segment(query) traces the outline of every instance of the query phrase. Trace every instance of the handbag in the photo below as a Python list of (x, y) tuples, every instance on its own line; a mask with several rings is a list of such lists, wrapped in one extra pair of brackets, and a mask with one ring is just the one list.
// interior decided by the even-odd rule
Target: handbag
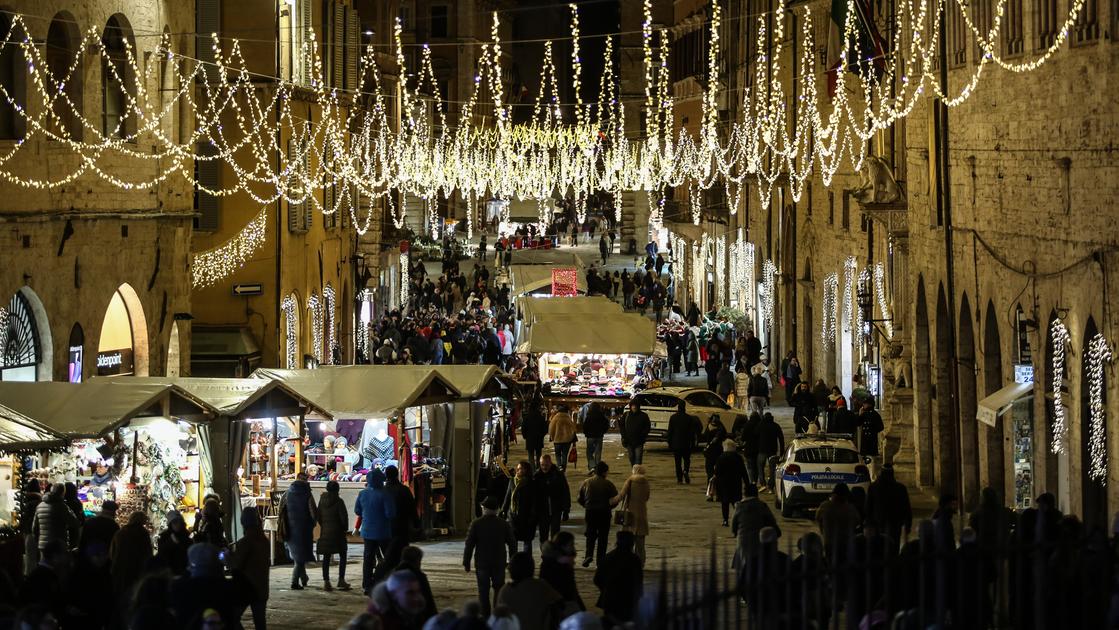
[(568, 463), (573, 464), (577, 464), (578, 460), (578, 452), (576, 444), (573, 442), (568, 454)]
[(714, 476), (712, 476), (707, 485), (706, 494), (706, 498), (711, 499), (716, 498), (716, 480)]
[(621, 509), (616, 510), (613, 518), (614, 524), (623, 527), (632, 527), (635, 521), (635, 516), (633, 512), (628, 510), (628, 497), (620, 508)]

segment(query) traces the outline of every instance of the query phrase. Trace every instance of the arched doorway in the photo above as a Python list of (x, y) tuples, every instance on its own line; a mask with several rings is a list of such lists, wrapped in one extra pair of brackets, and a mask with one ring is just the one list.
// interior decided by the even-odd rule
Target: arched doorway
[(139, 298), (134, 289), (128, 284), (123, 284), (112, 295), (104, 317), (98, 342), (96, 373), (102, 376), (112, 376), (125, 375), (149, 376), (148, 351), (149, 347), (146, 318)]
[(935, 383), (934, 398), (936, 402), (935, 415), (937, 428), (934, 434), (934, 448), (936, 455), (936, 480), (941, 492), (950, 491), (955, 492), (958, 486), (958, 464), (956, 456), (957, 450), (952, 409), (954, 402), (949, 371), (951, 366), (952, 354), (950, 346), (951, 332), (951, 315), (948, 311), (943, 285), (938, 290), (935, 329)]
[[(984, 397), (991, 395), (1003, 387), (1004, 382), (1002, 369), (1001, 338), (993, 302), (989, 300), (986, 310), (983, 329), (983, 353)], [(1004, 441), (1004, 423), (1011, 419), (1005, 417), (997, 420), (994, 427), (984, 425), (981, 436), (981, 449), (984, 454), (986, 483), (997, 491), (1005, 503), (1008, 496), (1007, 491), (1005, 472)]]
[(915, 328), (915, 353), (913, 361), (914, 398), (916, 412), (915, 425), (918, 449), (916, 454), (919, 484), (926, 487), (935, 484), (933, 447), (934, 441), (934, 417), (932, 413), (932, 394), (931, 390), (932, 370), (928, 311), (923, 279), (919, 276), (917, 282)]
[(965, 292), (961, 299), (958, 342), (959, 428), (960, 432), (963, 482), (964, 495), (961, 499), (961, 504), (969, 511), (977, 506), (980, 483), (978, 447), (978, 422), (976, 418), (977, 407), (976, 356), (974, 329), (969, 299)]
[[(1082, 511), (1084, 525), (1107, 533), (1109, 517), (1108, 498), (1106, 483), (1108, 468), (1108, 440), (1106, 419), (1097, 423), (1092, 419), (1092, 383), (1094, 379), (1102, 379), (1099, 395), (1102, 407), (1106, 410), (1107, 378), (1107, 368), (1103, 367), (1099, 374), (1093, 374), (1092, 347), (1099, 332), (1093, 317), (1089, 317), (1084, 332), (1080, 355), (1080, 423)], [(1102, 445), (1102, 449), (1093, 449), (1093, 441)]]
[(53, 356), (50, 329), (42, 304), (35, 293), (28, 287), (24, 287), (15, 293), (6, 305), (0, 309), (0, 381), (52, 381), (53, 369)]

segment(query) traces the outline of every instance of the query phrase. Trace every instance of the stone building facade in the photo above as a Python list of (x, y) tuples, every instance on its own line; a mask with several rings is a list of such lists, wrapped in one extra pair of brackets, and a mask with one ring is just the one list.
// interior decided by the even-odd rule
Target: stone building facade
[[(0, 150), (6, 154), (19, 144), (18, 153), (4, 165), (18, 175), (66, 182), (50, 189), (29, 188), (6, 181), (0, 184), (0, 219), (6, 240), (0, 254), (0, 308), (9, 311), (0, 379), (75, 380), (101, 374), (161, 375), (183, 371), (188, 363), (190, 298), (189, 262), (193, 208), (190, 182), (176, 173), (156, 184), (128, 190), (87, 174), (72, 177), (82, 163), (76, 152), (59, 140), (28, 132), (27, 123), (6, 103), (0, 107)], [(177, 61), (158, 54), (161, 33), (169, 33), (172, 52), (193, 56), (194, 39), (180, 34), (194, 32), (193, 1), (131, 1), (78, 3), (49, 0), (30, 2), (15, 0), (5, 8), (23, 17), (23, 24), (52, 73), (59, 77), (74, 63), (79, 68), (63, 91), (81, 109), (80, 116), (61, 104), (55, 110), (69, 137), (95, 143), (106, 134), (125, 138), (125, 147), (156, 159), (129, 157), (109, 149), (97, 161), (98, 167), (129, 182), (152, 182), (173, 163), (161, 155), (151, 132), (135, 133), (135, 120), (120, 108), (120, 87), (112, 82), (106, 64), (123, 60), (126, 46), (150, 80), (144, 87), (152, 104), (170, 103)], [(28, 80), (27, 61), (15, 47), (6, 47), (4, 87), (33, 117), (41, 112), (43, 101)], [(160, 131), (175, 141), (190, 134), (190, 120), (174, 105), (162, 119)], [(111, 55), (78, 54), (83, 37), (99, 37), (111, 45)], [(9, 33), (12, 21), (5, 15), (3, 31)]]

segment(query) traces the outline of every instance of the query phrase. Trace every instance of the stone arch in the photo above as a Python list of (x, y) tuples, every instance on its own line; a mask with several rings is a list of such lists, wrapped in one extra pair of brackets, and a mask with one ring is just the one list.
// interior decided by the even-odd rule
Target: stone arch
[[(998, 419), (994, 427), (983, 425), (980, 435), (980, 450), (985, 472), (986, 485), (994, 488), (1004, 500), (1008, 497), (1005, 473), (1004, 438), (1004, 424), (1009, 417)], [(989, 396), (1003, 387), (1004, 383), (1002, 360), (1001, 337), (993, 301), (989, 300), (986, 309), (983, 328), (983, 397)]]
[(102, 132), (105, 137), (134, 141), (136, 132), (136, 117), (134, 109), (127, 106), (129, 98), (136, 99), (136, 78), (134, 74), (134, 65), (137, 61), (137, 51), (132, 27), (124, 14), (116, 13), (109, 17), (102, 35), (102, 43), (104, 50), (101, 56)]
[(114, 348), (104, 347), (107, 334), (111, 334), (105, 327), (114, 301), (119, 299), (125, 311), (130, 337), (130, 345), (133, 355), (133, 361), (132, 374), (136, 376), (149, 376), (149, 342), (147, 322), (142, 303), (137, 293), (128, 283), (119, 286), (110, 299), (103, 316), (97, 346), (99, 352)]
[(55, 97), (52, 106), (54, 113), (61, 125), (57, 131), (73, 140), (81, 141), (83, 130), (82, 118), (84, 93), (84, 65), (80, 54), (82, 34), (72, 14), (67, 11), (59, 11), (53, 18), (48, 28), (46, 52), (45, 56), (48, 70), (56, 83), (63, 82), (62, 88)]
[(949, 312), (943, 284), (938, 289), (935, 325), (935, 381), (934, 390), (936, 427), (933, 444), (936, 455), (935, 478), (940, 490), (955, 492), (958, 486), (958, 468), (956, 434), (953, 424), (953, 407), (956, 403), (953, 396), (949, 371), (953, 353), (950, 347), (952, 316)]
[(979, 468), (977, 413), (977, 371), (976, 350), (973, 317), (968, 296), (965, 292), (961, 297), (957, 346), (959, 400), (959, 411), (958, 415), (963, 486), (964, 495), (961, 499), (961, 505), (969, 510), (978, 505), (979, 485), (980, 481)]
[(935, 482), (933, 447), (934, 443), (934, 417), (932, 411), (932, 368), (928, 310), (923, 278), (919, 275), (917, 281), (915, 327), (915, 351), (913, 359), (913, 379), (915, 410), (916, 414), (915, 423), (917, 450), (917, 466), (918, 482), (923, 486), (932, 486)]
[[(1091, 443), (1094, 434), (1091, 426), (1090, 397), (1091, 382), (1090, 365), (1090, 344), (1099, 331), (1093, 317), (1089, 316), (1086, 322), (1080, 350), (1080, 399), (1079, 410), (1081, 478), (1080, 482), (1082, 494), (1082, 515), (1085, 526), (1090, 529), (1094, 528), (1108, 533), (1108, 522), (1110, 518), (1106, 480), (1108, 464), (1108, 434), (1106, 419), (1100, 428), (1103, 445), (1104, 463), (1104, 479), (1093, 478), (1090, 474), (1092, 464)], [(1107, 406), (1107, 376), (1108, 370), (1106, 365), (1103, 370), (1102, 402), (1105, 410)]]
[[(15, 292), (11, 299), (1, 305), (7, 314), (3, 323), (7, 328), (4, 332), (0, 352), (4, 354), (6, 359), (10, 356), (21, 355), (25, 359), (15, 364), (27, 368), (34, 367), (34, 381), (50, 381), (53, 377), (53, 342), (49, 320), (45, 309), (39, 297), (30, 287), (24, 286)], [(30, 369), (25, 369), (26, 374), (21, 374), (17, 379), (24, 380), (31, 380)]]

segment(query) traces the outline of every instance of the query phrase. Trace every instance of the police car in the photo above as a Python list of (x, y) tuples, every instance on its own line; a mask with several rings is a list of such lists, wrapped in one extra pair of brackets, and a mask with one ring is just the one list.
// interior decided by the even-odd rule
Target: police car
[(706, 389), (683, 387), (659, 387), (645, 390), (635, 395), (633, 399), (640, 404), (641, 410), (649, 416), (651, 427), (649, 439), (667, 440), (667, 430), (670, 417), (678, 411), (679, 402), (684, 400), (687, 414), (698, 417), (705, 430), (710, 416), (717, 415), (727, 431), (731, 431), (737, 417), (745, 415), (743, 411), (732, 408), (728, 403), (715, 393)]
[(860, 487), (866, 490), (870, 485), (869, 459), (862, 456), (848, 435), (819, 434), (815, 435), (798, 435), (778, 459), (775, 470), (776, 486), (776, 505), (785, 517), (791, 517), (798, 509), (815, 509), (829, 497), (836, 484), (843, 482), (851, 488)]

